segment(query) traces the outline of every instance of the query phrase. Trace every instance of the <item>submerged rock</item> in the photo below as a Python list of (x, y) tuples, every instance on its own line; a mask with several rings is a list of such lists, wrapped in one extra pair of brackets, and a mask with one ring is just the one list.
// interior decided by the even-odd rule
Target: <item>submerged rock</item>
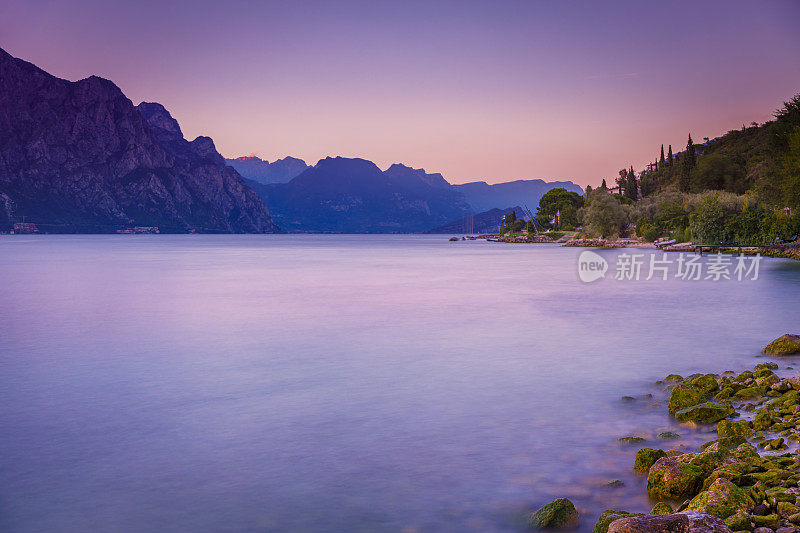
[(549, 503), (538, 510), (531, 516), (530, 525), (536, 529), (557, 529), (573, 527), (578, 524), (579, 515), (572, 502), (569, 499), (561, 498)]
[(800, 335), (786, 334), (769, 343), (762, 351), (763, 354), (779, 356), (785, 355), (800, 354)]

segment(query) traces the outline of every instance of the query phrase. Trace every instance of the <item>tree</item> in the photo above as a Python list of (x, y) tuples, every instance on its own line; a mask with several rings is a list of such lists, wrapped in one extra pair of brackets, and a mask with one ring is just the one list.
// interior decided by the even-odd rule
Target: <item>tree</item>
[(577, 225), (577, 209), (584, 205), (584, 197), (577, 193), (561, 188), (555, 188), (546, 192), (540, 199), (537, 214), (537, 219), (541, 218), (545, 218), (549, 221), (558, 216), (559, 220), (556, 222), (563, 226), (573, 226)]
[(666, 161), (665, 158), (664, 147), (662, 143), (661, 148), (659, 161), (657, 167), (658, 170), (663, 169), (665, 166)]
[(618, 174), (619, 174), (616, 180), (617, 185), (619, 194), (624, 194), (624, 190), (627, 183), (627, 169), (621, 169)]
[[(606, 190), (608, 189), (607, 186), (605, 178), (604, 180), (603, 178), (600, 189)], [(587, 192), (587, 196), (588, 198), (588, 194)]]
[(639, 191), (636, 177), (632, 165), (627, 173), (626, 179), (625, 190), (625, 196), (631, 200), (635, 201), (638, 200), (638, 195)]
[(673, 153), (672, 149), (671, 144), (669, 145), (667, 161), (669, 167), (672, 167), (673, 163)]
[(690, 214), (690, 225), (693, 235), (697, 236), (703, 244), (716, 244), (720, 243), (724, 240), (725, 224), (725, 211), (716, 194), (705, 197), (701, 200), (694, 213)]
[(694, 145), (690, 133), (688, 139), (687, 146), (681, 160), (682, 162), (682, 166), (678, 184), (681, 192), (689, 192), (690, 188), (690, 174), (696, 163), (696, 157)]
[(618, 235), (624, 231), (628, 220), (626, 211), (617, 199), (612, 195), (607, 194), (602, 191), (595, 191), (587, 199), (587, 205), (582, 211), (581, 216), (585, 229), (592, 234), (607, 237)]

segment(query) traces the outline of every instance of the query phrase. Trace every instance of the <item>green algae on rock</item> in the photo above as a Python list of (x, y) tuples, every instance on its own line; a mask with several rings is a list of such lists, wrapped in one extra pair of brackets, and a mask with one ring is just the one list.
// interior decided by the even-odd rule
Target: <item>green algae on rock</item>
[(660, 515), (673, 514), (674, 510), (668, 503), (664, 502), (658, 502), (654, 506), (650, 512), (651, 515)]
[(699, 424), (709, 424), (717, 422), (730, 416), (735, 412), (733, 408), (729, 403), (713, 402), (706, 402), (679, 410), (673, 414), (678, 421)]
[(773, 341), (764, 348), (762, 349), (762, 353), (769, 355), (780, 356), (785, 355), (800, 354), (800, 335), (789, 334), (785, 334)]
[(755, 505), (755, 503), (745, 490), (739, 487), (727, 479), (721, 478), (717, 478), (706, 491), (702, 492), (693, 498), (686, 509), (700, 511), (725, 519), (739, 511), (750, 511)]
[(606, 510), (601, 514), (592, 531), (594, 533), (607, 533), (609, 525), (618, 519), (644, 515), (641, 513), (631, 513), (619, 510)]
[(678, 383), (671, 390), (668, 406), (668, 412), (672, 415), (679, 411), (707, 401), (707, 396), (695, 387), (682, 383)]
[(569, 499), (563, 498), (559, 498), (542, 507), (532, 514), (530, 521), (531, 528), (540, 529), (558, 529), (574, 527), (578, 523), (579, 517), (578, 513), (573, 504)]
[(666, 453), (662, 449), (644, 448), (640, 448), (637, 452), (633, 469), (637, 473), (647, 473), (653, 464), (662, 457), (666, 456)]
[(670, 457), (662, 457), (656, 461), (649, 471), (647, 482), (647, 490), (650, 497), (659, 500), (678, 500), (694, 495), (702, 483), (704, 470), (700, 467), (686, 462), (680, 462)]

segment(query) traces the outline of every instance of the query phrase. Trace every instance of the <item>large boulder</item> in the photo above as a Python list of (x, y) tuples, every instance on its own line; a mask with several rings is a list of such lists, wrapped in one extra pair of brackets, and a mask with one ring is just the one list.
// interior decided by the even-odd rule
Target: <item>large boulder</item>
[(731, 533), (731, 531), (722, 520), (712, 515), (696, 511), (690, 511), (683, 511), (679, 514), (685, 514), (689, 520), (689, 527), (688, 531), (692, 533)]
[(656, 461), (649, 471), (647, 481), (647, 491), (651, 498), (658, 500), (679, 500), (695, 495), (702, 484), (705, 472), (703, 467), (686, 461), (679, 461), (671, 457), (662, 457)]
[(637, 473), (647, 473), (655, 462), (662, 457), (666, 456), (666, 452), (660, 449), (646, 448), (641, 448), (636, 455), (633, 470)]
[(690, 524), (689, 519), (685, 514), (670, 514), (668, 515), (646, 515), (634, 517), (621, 518), (611, 523), (608, 527), (608, 533), (688, 533)]
[(697, 495), (689, 504), (686, 509), (691, 510), (699, 511), (710, 514), (722, 519), (725, 519), (739, 511), (748, 511), (754, 507), (755, 503), (745, 490), (737, 486), (728, 480), (723, 478), (718, 478), (710, 485), (709, 489)]
[(619, 519), (611, 523), (608, 528), (608, 533), (731, 533), (731, 531), (722, 520), (711, 515), (694, 511), (686, 511), (679, 513), (664, 515), (646, 515)]
[(679, 410), (673, 414), (679, 422), (686, 422), (700, 425), (714, 423), (726, 418), (735, 412), (733, 408), (730, 404), (717, 402), (706, 402)]
[(784, 355), (800, 354), (800, 335), (786, 334), (776, 339), (762, 349), (762, 353), (769, 355), (781, 356)]
[(579, 517), (578, 513), (573, 504), (569, 499), (561, 498), (551, 502), (537, 510), (531, 517), (530, 524), (534, 529), (557, 529), (573, 527), (577, 525)]
[(707, 400), (707, 395), (695, 387), (682, 383), (678, 383), (671, 389), (668, 407), (669, 413), (673, 415), (679, 411), (704, 402)]

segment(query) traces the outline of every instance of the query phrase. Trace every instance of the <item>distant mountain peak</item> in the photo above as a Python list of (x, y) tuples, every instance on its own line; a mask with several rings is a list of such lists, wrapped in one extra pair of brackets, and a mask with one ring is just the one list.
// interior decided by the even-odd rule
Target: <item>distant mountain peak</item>
[(234, 168), (244, 177), (248, 179), (262, 184), (281, 183), (286, 183), (300, 174), (309, 167), (304, 160), (289, 156), (277, 160), (271, 163), (255, 155), (249, 155), (230, 159), (226, 159), (226, 163)]

